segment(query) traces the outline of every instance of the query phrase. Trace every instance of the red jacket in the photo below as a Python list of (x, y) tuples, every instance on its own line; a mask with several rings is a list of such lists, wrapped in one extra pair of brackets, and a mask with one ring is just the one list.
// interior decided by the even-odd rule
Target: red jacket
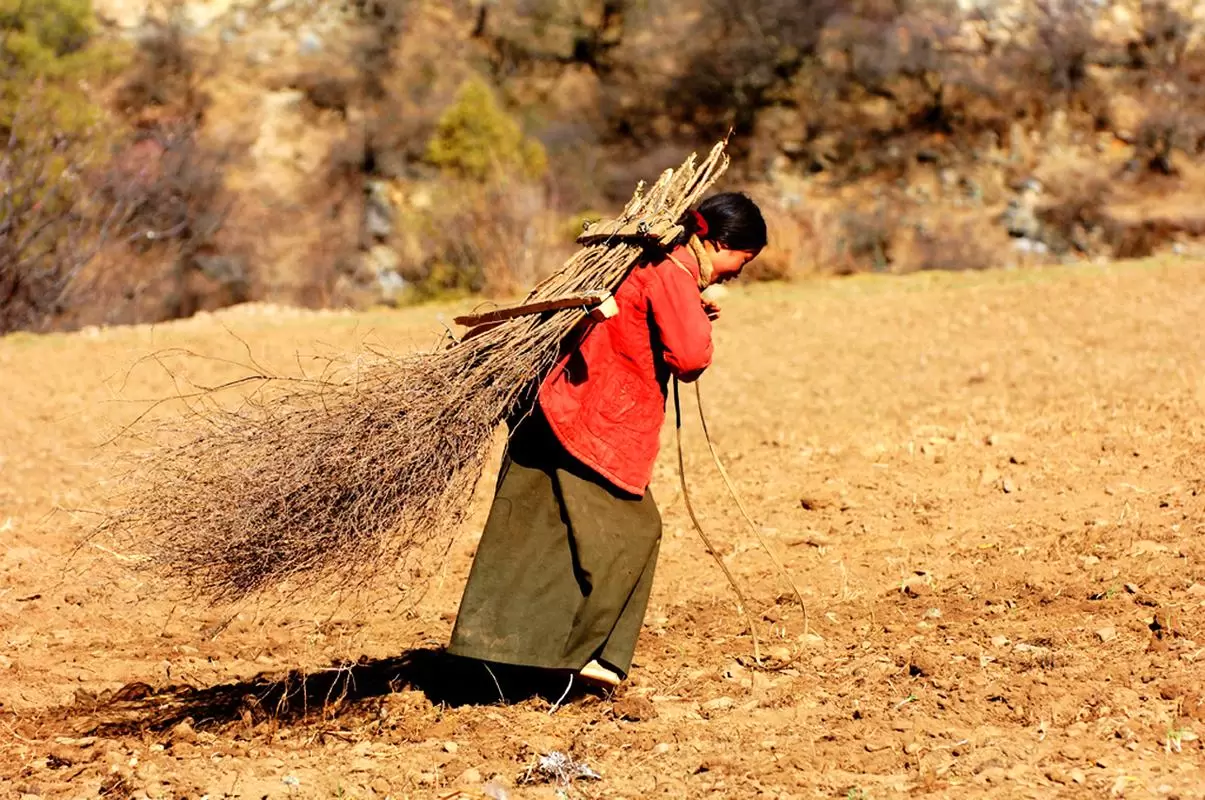
[(620, 313), (605, 322), (592, 324), (577, 347), (559, 361), (541, 387), (538, 401), (555, 435), (569, 453), (622, 490), (642, 497), (650, 481), (664, 421), (669, 376), (692, 382), (709, 366), (712, 356), (711, 323), (703, 307), (698, 282), (698, 263), (687, 248), (679, 248), (673, 254), (682, 267), (670, 260), (635, 268), (614, 294)]

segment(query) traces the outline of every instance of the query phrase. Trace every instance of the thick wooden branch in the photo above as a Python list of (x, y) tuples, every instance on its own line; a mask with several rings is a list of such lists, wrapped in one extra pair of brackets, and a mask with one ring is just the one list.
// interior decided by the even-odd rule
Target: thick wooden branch
[(674, 221), (663, 219), (651, 221), (632, 221), (621, 219), (592, 223), (577, 239), (578, 243), (585, 246), (621, 241), (645, 242), (649, 245), (667, 246), (683, 233), (683, 228)]
[(518, 317), (571, 308), (579, 308), (588, 309), (601, 305), (611, 297), (610, 292), (603, 290), (595, 290), (503, 307), (480, 313), (455, 317), (454, 322), (465, 327), (474, 328), (478, 326), (494, 324)]

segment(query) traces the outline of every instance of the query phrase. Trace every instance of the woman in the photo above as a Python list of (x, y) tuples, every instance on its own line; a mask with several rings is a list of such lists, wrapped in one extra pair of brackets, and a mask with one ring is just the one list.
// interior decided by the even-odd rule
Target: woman
[(743, 194), (729, 193), (710, 198), (680, 221), (686, 232), (666, 251), (645, 259), (615, 292), (619, 315), (591, 326), (540, 386), (534, 410), (514, 428), (490, 514), (473, 564), (448, 651), (454, 655), (490, 663), (570, 672), (596, 684), (616, 687), (628, 673), (650, 593), (661, 533), (661, 519), (648, 487), (664, 421), (669, 378), (695, 381), (712, 359), (711, 325), (720, 311), (700, 295), (707, 286), (736, 278), (767, 244), (766, 224), (756, 204)]

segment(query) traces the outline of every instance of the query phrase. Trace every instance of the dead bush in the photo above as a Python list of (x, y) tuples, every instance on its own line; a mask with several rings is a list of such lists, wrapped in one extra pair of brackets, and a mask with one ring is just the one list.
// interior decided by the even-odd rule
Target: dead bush
[(354, 0), (353, 5), (362, 24), (360, 35), (360, 45), (355, 52), (355, 66), (361, 82), (360, 87), (369, 100), (384, 100), (390, 92), (385, 80), (395, 72), (395, 48), (407, 21), (408, 0)]
[(378, 77), (384, 83), (369, 96), (364, 127), (365, 157), (364, 167), (366, 173), (388, 178), (412, 177), (419, 173), (427, 152), (428, 143), (437, 129), (441, 116), (447, 107), (454, 102), (461, 83), (459, 76), (473, 74), (461, 66), (442, 69), (435, 53), (419, 50), (414, 51), (407, 53), (404, 66), (400, 66), (389, 75)]
[(179, 18), (172, 16), (165, 20), (148, 20), (146, 30), (138, 42), (138, 52), (133, 66), (117, 94), (117, 103), (127, 114), (135, 116), (161, 109), (169, 109), (169, 115), (183, 115), (199, 117), (210, 102), (200, 87), (203, 72), (200, 58), (190, 43)]
[(823, 217), (817, 209), (804, 207), (788, 208), (765, 192), (750, 192), (762, 211), (767, 223), (769, 243), (764, 252), (744, 270), (744, 280), (757, 281), (793, 280), (818, 270), (818, 257), (824, 245), (819, 234), (819, 224)]
[(619, 202), (622, 198), (623, 187), (633, 185), (644, 176), (657, 173), (657, 165), (679, 160), (691, 152), (690, 148), (674, 144), (661, 144), (644, 148), (615, 148), (619, 156), (614, 158), (608, 163), (600, 165), (598, 180), (604, 202)]
[(1174, 226), (1164, 221), (1154, 220), (1144, 220), (1135, 225), (1124, 224), (1115, 220), (1109, 220), (1106, 243), (1111, 257), (1121, 259), (1149, 258), (1168, 242), (1173, 240), (1177, 232)]
[(701, 137), (723, 136), (731, 128), (740, 136), (750, 133), (758, 111), (770, 104), (774, 92), (784, 86), (814, 54), (829, 20), (856, 5), (850, 0), (821, 0), (804, 4), (791, 0), (707, 0), (691, 24), (684, 24), (680, 9), (667, 3), (652, 3), (636, 26), (653, 26), (666, 49), (682, 54), (671, 74), (656, 75), (643, 47), (624, 48), (613, 79), (603, 89), (609, 126), (622, 135), (645, 141), (665, 138), (658, 121), (668, 117), (677, 126), (685, 125)]
[(71, 139), (43, 126), (27, 127), (19, 113), (0, 149), (0, 309), (0, 334), (22, 329), (43, 330), (51, 329), (74, 297), (84, 293), (87, 267), (107, 241), (121, 230), (130, 213), (127, 204), (92, 201), (84, 190), (92, 166), (80, 160), (80, 151), (73, 148)]
[(438, 122), (438, 110), (431, 104), (420, 102), (403, 111), (389, 104), (382, 105), (376, 112), (371, 114), (366, 126), (365, 147), (363, 165), (365, 173), (388, 178), (410, 177), (416, 174), (416, 165), (421, 164), (426, 145)]
[(1186, 48), (1192, 27), (1173, 11), (1165, 10), (1153, 21), (1148, 21), (1143, 40), (1144, 64), (1148, 61), (1150, 65), (1135, 83), (1156, 101), (1149, 104), (1150, 109), (1137, 132), (1135, 146), (1135, 160), (1138, 166), (1154, 174), (1168, 176), (1178, 174), (1174, 154), (1177, 150), (1192, 159), (1205, 152), (1205, 53), (1189, 53)]
[(982, 66), (998, 107), (1008, 120), (1020, 123), (1024, 129), (1033, 129), (1060, 114), (1071, 116), (1071, 125), (1078, 129), (1105, 130), (1110, 127), (1110, 87), (1101, 84), (1091, 67), (1109, 59), (1106, 46), (1097, 38), (1090, 18), (1075, 0), (1046, 0), (1035, 5), (1032, 37), (1014, 37)]
[[(851, 210), (842, 203), (819, 204), (791, 215), (795, 225), (785, 228), (789, 234), (789, 247), (797, 253), (793, 259), (795, 271), (811, 269), (824, 274), (846, 275), (865, 272), (903, 273), (942, 270), (957, 271), (1001, 267), (1009, 253), (1007, 234), (989, 219), (967, 212), (955, 216), (938, 214), (901, 196), (890, 194), (879, 199), (877, 206)], [(785, 229), (782, 225), (774, 225), (775, 233)]]
[(884, 201), (873, 210), (866, 211), (856, 210), (846, 211), (839, 216), (837, 222), (837, 235), (838, 275), (862, 271), (886, 271), (891, 267), (893, 243), (898, 233), (899, 219), (897, 209)]
[(1196, 23), (1164, 0), (1142, 3), (1141, 28), (1139, 38), (1127, 46), (1131, 67), (1140, 70), (1174, 71), (1183, 63), (1190, 47)]
[[(539, 138), (548, 153), (549, 167), (547, 178), (552, 204), (559, 209), (574, 212), (620, 203), (625, 199), (623, 195), (634, 182), (630, 180), (623, 182), (616, 176), (616, 172), (627, 172), (631, 178), (630, 162), (622, 158), (612, 158), (602, 144), (600, 135), (594, 126), (583, 120), (571, 120), (544, 126)], [(657, 174), (655, 166), (643, 175)]]
[(610, 74), (618, 65), (615, 55), (631, 29), (631, 16), (646, 4), (626, 0), (593, 0), (584, 3), (573, 0), (519, 0), (512, 9), (499, 9), (493, 0), (470, 0), (469, 5), (477, 14), (471, 36), (486, 46), (491, 74), (496, 80), (568, 66), (583, 66), (602, 76)]
[(231, 200), (224, 187), (224, 175), (231, 153), (201, 144), (197, 123), (189, 121), (167, 122), (153, 129), (138, 132), (132, 141), (122, 149), (101, 177), (97, 190), (109, 202), (129, 208), (123, 223), (123, 231), (137, 252), (176, 243), (188, 254), (210, 244), (229, 211)]
[(1135, 146), (1135, 159), (1143, 167), (1153, 173), (1169, 176), (1177, 173), (1172, 157), (1173, 152), (1178, 142), (1182, 145), (1186, 143), (1180, 133), (1190, 133), (1184, 129), (1186, 120), (1183, 112), (1178, 109), (1161, 108), (1150, 113), (1143, 121), (1138, 131)]
[(1043, 0), (1035, 4), (1036, 21), (1034, 42), (1020, 45), (1038, 76), (1045, 79), (1047, 89), (1056, 95), (1072, 95), (1083, 88), (1089, 81), (1088, 69), (1090, 58), (1098, 47), (1092, 28), (1092, 23), (1077, 0)]
[(1106, 213), (1106, 206), (1112, 191), (1112, 181), (1109, 177), (1089, 172), (1079, 172), (1059, 177), (1058, 182), (1052, 182), (1053, 198), (1036, 211), (1041, 226), (1041, 239), (1055, 255), (1065, 255), (1071, 252), (1086, 254), (1100, 252), (1108, 233), (1110, 221)]
[(770, 244), (764, 254), (749, 267), (750, 279), (789, 279), (809, 274), (848, 275), (865, 272), (894, 270), (902, 252), (900, 248), (906, 225), (904, 218), (906, 204), (899, 198), (881, 198), (877, 205), (853, 209), (843, 200), (813, 200), (794, 208), (777, 208), (768, 200), (763, 206), (770, 232)]
[(516, 182), (499, 182), (486, 185), (449, 180), (441, 185), (440, 201), (427, 207), (421, 214), (404, 214), (410, 221), (403, 235), (410, 239), (410, 246), (401, 249), (416, 256), (403, 265), (402, 273), (420, 299), (459, 293), (480, 293), (494, 297), (507, 297), (535, 284), (569, 249), (560, 235), (563, 219), (550, 208), (547, 193), (541, 185)]
[(989, 220), (977, 217), (945, 218), (936, 223), (914, 225), (909, 236), (896, 245), (893, 271), (904, 273), (918, 271), (959, 271), (988, 269), (1004, 266), (1012, 250), (1008, 245), (1007, 236)]
[(363, 130), (351, 128), (346, 135), (333, 141), (327, 157), (327, 183), (331, 185), (343, 185), (349, 182), (358, 185), (363, 175), (373, 171), (369, 163), (367, 145)]
[(105, 250), (104, 269), (90, 269), (91, 292), (75, 296), (69, 316), (78, 323), (131, 323), (176, 318), (250, 299), (251, 281), (248, 262), (228, 243), (219, 243), (219, 236), (233, 201), (223, 182), (232, 152), (201, 143), (196, 122), (178, 121), (138, 132), (91, 181), (91, 191), (104, 207), (123, 209), (119, 224), (113, 225), (114, 242)]
[(291, 83), (292, 88), (302, 91), (308, 101), (314, 108), (346, 115), (349, 109), (357, 105), (359, 101), (360, 79), (354, 76), (338, 74), (325, 69), (313, 69), (304, 71), (294, 77)]

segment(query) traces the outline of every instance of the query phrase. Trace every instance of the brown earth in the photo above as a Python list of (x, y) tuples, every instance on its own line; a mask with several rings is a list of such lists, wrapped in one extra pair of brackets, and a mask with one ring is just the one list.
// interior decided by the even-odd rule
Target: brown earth
[(751, 670), (752, 642), (723, 577), (688, 524), (668, 444), (654, 483), (667, 521), (661, 566), (632, 681), (613, 698), (583, 697), (553, 713), (546, 699), (476, 706), (444, 701), (469, 688), (433, 653), (449, 633), (485, 501), (416, 605), (385, 585), (367, 608), (288, 601), (221, 610), (179, 600), (99, 541), (77, 548), (113, 469), (100, 443), (151, 399), (172, 391), (164, 372), (138, 358), (172, 346), (241, 358), (240, 335), (262, 359), (288, 365), (296, 352), (353, 347), (368, 337), (398, 349), (432, 342), (440, 333), (440, 307), (353, 316), (246, 307), (170, 325), (0, 339), (0, 796), (83, 797), (497, 797), (554, 798), (556, 786), (519, 784), (540, 755), (559, 750), (585, 762), (603, 777), (573, 784), (571, 797), (1205, 797), (1202, 607), (1205, 603), (1205, 274), (1200, 263), (1162, 261), (1052, 270), (858, 279), (739, 290), (725, 299), (716, 366), (702, 383), (715, 436), (738, 486), (804, 592), (807, 620), (727, 502), (696, 427), (687, 427), (687, 466), (703, 516), (750, 599), (763, 649), (777, 671)]

